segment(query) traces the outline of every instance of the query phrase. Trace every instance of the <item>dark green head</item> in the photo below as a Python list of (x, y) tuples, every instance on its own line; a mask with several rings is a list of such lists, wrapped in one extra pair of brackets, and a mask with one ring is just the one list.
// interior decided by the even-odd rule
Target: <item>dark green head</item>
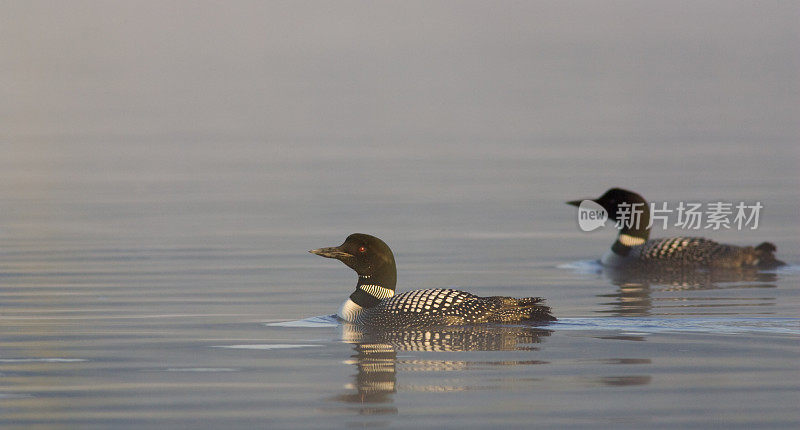
[(631, 191), (619, 188), (611, 188), (598, 198), (594, 199), (584, 199), (566, 202), (569, 204), (578, 207), (583, 200), (590, 200), (596, 202), (606, 210), (610, 219), (616, 220), (617, 218), (619, 204), (628, 204), (629, 206), (635, 204), (642, 204), (638, 208), (645, 210), (647, 209), (647, 201), (640, 195)]
[(388, 288), (394, 289), (396, 282), (396, 268), (393, 254), (389, 246), (380, 239), (370, 235), (359, 233), (355, 233), (348, 236), (340, 246), (315, 249), (308, 252), (328, 258), (338, 259), (351, 268), (361, 277), (370, 277), (370, 282)]

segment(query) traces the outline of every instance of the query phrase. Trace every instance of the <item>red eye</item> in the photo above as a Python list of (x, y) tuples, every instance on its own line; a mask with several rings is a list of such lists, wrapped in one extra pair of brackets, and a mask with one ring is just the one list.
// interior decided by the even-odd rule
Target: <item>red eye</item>
[(364, 251), (365, 253), (366, 249), (364, 246), (362, 246), (359, 248), (359, 252), (363, 253)]

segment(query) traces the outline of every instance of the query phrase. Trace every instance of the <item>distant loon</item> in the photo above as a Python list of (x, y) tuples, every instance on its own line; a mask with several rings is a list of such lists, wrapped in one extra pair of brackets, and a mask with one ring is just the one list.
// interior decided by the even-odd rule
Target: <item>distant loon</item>
[(344, 243), (337, 247), (322, 248), (309, 251), (314, 254), (339, 260), (357, 272), (359, 276), (355, 290), (343, 305), (338, 315), (343, 320), (360, 325), (393, 328), (440, 326), (448, 326), (481, 323), (505, 323), (525, 321), (538, 322), (555, 321), (549, 307), (541, 304), (542, 298), (481, 297), (455, 289), (428, 289), (411, 291), (395, 295), (396, 279), (396, 267), (392, 251), (382, 240), (370, 235), (356, 233), (348, 236)]
[[(786, 264), (774, 257), (776, 246), (766, 241), (755, 247), (721, 244), (708, 239), (697, 237), (677, 237), (654, 239), (649, 240), (650, 209), (645, 199), (637, 193), (619, 188), (612, 188), (600, 197), (592, 200), (604, 208), (607, 212), (610, 219), (617, 220), (618, 208), (625, 203), (630, 216), (632, 204), (636, 204), (636, 210), (641, 209), (641, 217), (638, 225), (627, 226), (624, 222), (617, 239), (601, 260), (603, 265), (620, 268), (646, 267), (651, 268), (686, 267), (705, 268), (738, 268), (742, 267), (773, 268)], [(566, 202), (578, 207), (583, 200)]]

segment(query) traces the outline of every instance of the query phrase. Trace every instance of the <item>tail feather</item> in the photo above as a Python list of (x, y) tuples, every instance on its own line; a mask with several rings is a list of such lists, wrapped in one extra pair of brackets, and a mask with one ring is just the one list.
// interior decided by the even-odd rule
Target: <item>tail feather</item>
[(775, 258), (774, 254), (777, 250), (776, 246), (769, 242), (763, 242), (754, 248), (755, 254), (758, 260), (757, 265), (760, 268), (774, 268), (785, 264), (784, 262)]
[(541, 322), (555, 321), (557, 320), (551, 313), (550, 307), (545, 305), (539, 304), (545, 300), (538, 297), (528, 297), (519, 299), (508, 297), (498, 297), (501, 301), (501, 305), (491, 316), (489, 322), (518, 322), (522, 321)]

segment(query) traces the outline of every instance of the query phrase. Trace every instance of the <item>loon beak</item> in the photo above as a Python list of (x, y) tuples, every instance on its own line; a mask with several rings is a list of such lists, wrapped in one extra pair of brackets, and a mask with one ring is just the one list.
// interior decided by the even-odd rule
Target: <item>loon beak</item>
[(323, 248), (311, 250), (309, 252), (320, 256), (328, 258), (332, 258), (341, 260), (345, 258), (350, 258), (354, 255), (342, 251), (337, 247), (326, 247), (328, 248)]
[(570, 205), (576, 206), (580, 206), (581, 202), (585, 199), (581, 199), (579, 200), (570, 201), (566, 202), (566, 203)]

